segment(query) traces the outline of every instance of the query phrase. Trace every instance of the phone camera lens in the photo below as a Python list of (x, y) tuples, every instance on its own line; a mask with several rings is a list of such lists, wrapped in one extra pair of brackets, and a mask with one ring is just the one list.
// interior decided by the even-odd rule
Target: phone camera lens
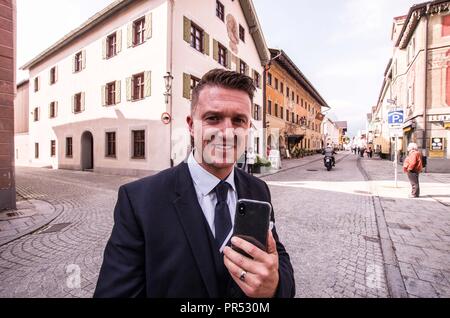
[(239, 210), (239, 214), (241, 215), (245, 215), (245, 206), (244, 205), (240, 205)]

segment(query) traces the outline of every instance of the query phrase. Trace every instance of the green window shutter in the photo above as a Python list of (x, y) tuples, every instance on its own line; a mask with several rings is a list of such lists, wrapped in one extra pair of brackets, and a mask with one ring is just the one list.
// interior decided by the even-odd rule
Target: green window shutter
[(121, 52), (122, 48), (122, 31), (121, 29), (116, 32), (116, 51), (117, 53)]
[(129, 48), (133, 46), (133, 29), (133, 23), (129, 23), (127, 27), (127, 47)]
[(85, 69), (86, 65), (86, 52), (84, 49), (82, 52), (82, 69)]
[(85, 109), (85, 94), (83, 91), (81, 94), (81, 111), (84, 111)]
[(259, 88), (262, 88), (262, 79), (261, 75), (257, 72), (256, 72), (258, 75), (258, 84)]
[(131, 101), (132, 99), (132, 78), (130, 77), (129, 76), (126, 80), (126, 91), (127, 101)]
[(191, 20), (185, 17), (183, 17), (183, 38), (185, 42), (190, 43), (191, 41)]
[(55, 101), (55, 118), (58, 114), (58, 101)]
[(145, 97), (150, 97), (151, 95), (151, 71), (146, 71), (144, 74), (144, 85)]
[(115, 90), (116, 88), (115, 95), (115, 100), (116, 104), (119, 104), (121, 101), (121, 82), (120, 80), (115, 82)]
[(219, 59), (219, 50), (218, 41), (214, 39), (213, 40), (213, 59), (216, 61), (220, 60)]
[(101, 90), (101, 96), (102, 102), (102, 106), (106, 106), (106, 85), (102, 85)]
[(204, 50), (203, 53), (209, 56), (210, 54), (210, 38), (208, 33), (204, 32), (203, 42), (203, 46)]
[(227, 50), (227, 68), (230, 69), (231, 69), (231, 64), (232, 54), (230, 50)]
[(191, 99), (191, 77), (189, 74), (183, 73), (183, 97), (187, 99)]
[(150, 39), (152, 36), (152, 13), (150, 13), (146, 15), (145, 20), (145, 39)]

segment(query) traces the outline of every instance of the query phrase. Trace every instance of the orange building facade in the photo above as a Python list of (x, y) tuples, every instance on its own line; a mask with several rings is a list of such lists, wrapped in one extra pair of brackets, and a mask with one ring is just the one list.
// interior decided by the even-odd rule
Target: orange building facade
[(312, 151), (322, 149), (322, 139), (321, 124), (323, 120), (322, 107), (330, 108), (326, 102), (303, 74), (287, 55), (284, 51), (280, 50), (270, 49), (272, 61), (270, 66), (266, 71), (266, 138), (268, 149), (275, 150), (279, 149), (282, 158), (296, 157), (300, 154), (308, 150)]

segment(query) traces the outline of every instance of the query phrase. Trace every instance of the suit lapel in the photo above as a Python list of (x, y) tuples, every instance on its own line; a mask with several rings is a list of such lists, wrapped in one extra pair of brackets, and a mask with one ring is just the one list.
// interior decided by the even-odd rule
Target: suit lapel
[(214, 298), (219, 296), (215, 268), (206, 226), (204, 216), (198, 201), (192, 179), (188, 167), (187, 163), (182, 163), (178, 166), (177, 177), (176, 191), (178, 195), (174, 202), (179, 218), (189, 243), (200, 273), (209, 295)]

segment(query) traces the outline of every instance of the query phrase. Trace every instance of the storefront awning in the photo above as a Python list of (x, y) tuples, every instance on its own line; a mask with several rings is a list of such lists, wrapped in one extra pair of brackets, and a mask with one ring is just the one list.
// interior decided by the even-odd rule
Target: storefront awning
[(403, 130), (404, 133), (408, 133), (408, 132), (412, 131), (413, 127), (412, 129), (412, 126), (406, 126), (408, 127), (404, 127)]

